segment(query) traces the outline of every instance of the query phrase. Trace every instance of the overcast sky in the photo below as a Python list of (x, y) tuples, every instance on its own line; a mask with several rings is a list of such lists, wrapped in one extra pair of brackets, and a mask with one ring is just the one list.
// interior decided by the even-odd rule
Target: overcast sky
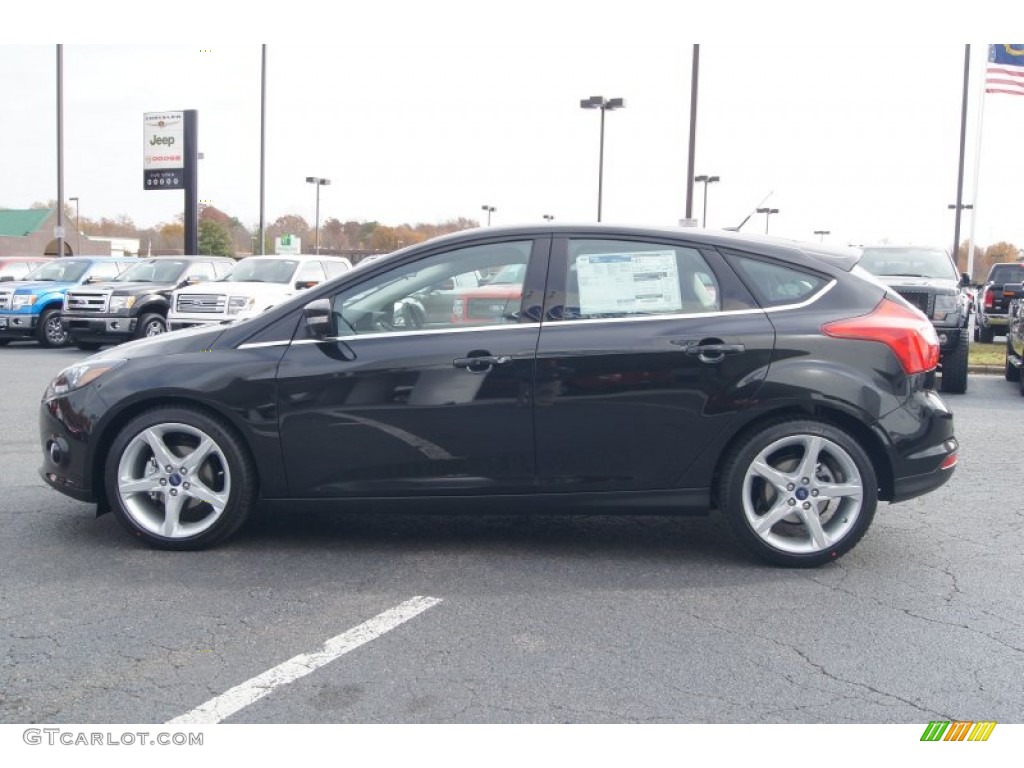
[[(78, 196), (83, 217), (129, 215), (139, 227), (170, 221), (183, 207), (183, 192), (142, 189), (143, 113), (151, 111), (198, 109), (200, 142), (199, 198), (252, 225), (259, 221), (260, 41), (267, 40), (267, 222), (290, 212), (315, 219), (315, 192), (306, 175), (332, 179), (321, 191), (321, 218), (377, 220), (388, 225), (486, 217), (481, 205), (494, 205), (494, 224), (540, 221), (544, 213), (564, 222), (596, 219), (600, 114), (579, 108), (579, 100), (594, 95), (625, 98), (626, 109), (606, 114), (603, 219), (609, 222), (676, 224), (685, 214), (692, 43), (701, 43), (695, 173), (721, 176), (708, 190), (708, 227), (737, 226), (760, 203), (780, 210), (770, 221), (771, 234), (815, 240), (814, 230), (830, 230), (832, 243), (892, 242), (951, 245), (956, 187), (965, 37), (1001, 30), (981, 14), (960, 29), (949, 19), (941, 38), (924, 39), (911, 12), (900, 17), (881, 3), (858, 4), (858, 14), (833, 17), (825, 35), (795, 23), (824, 8), (820, 3), (718, 4), (712, 16), (688, 3), (446, 2), (378, 3), (370, 10), (339, 6), (332, 16), (305, 1), (280, 6), (252, 29), (237, 18), (190, 14), (203, 6), (184, 2), (165, 12), (119, 3), (94, 3), (64, 27), (64, 197)], [(0, 43), (0, 207), (19, 208), (56, 197), (56, 45), (43, 39), (30, 44)], [(988, 44), (973, 42), (964, 201), (977, 203), (976, 241), (983, 246), (1004, 239), (1024, 248), (1024, 217), (1015, 182), (1024, 176), (1024, 97), (991, 94), (985, 98), (978, 201), (973, 192), (980, 83)], [(764, 232), (765, 216), (754, 214), (743, 231)], [(177, 47), (164, 44), (200, 35), (208, 27), (210, 38)], [(693, 215), (702, 218), (703, 186), (696, 186)], [(21, 28), (46, 29), (42, 19), (25, 18)]]

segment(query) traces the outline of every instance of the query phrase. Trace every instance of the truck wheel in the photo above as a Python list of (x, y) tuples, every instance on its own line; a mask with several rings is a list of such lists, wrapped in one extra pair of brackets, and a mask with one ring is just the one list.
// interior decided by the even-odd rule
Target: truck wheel
[(941, 391), (946, 393), (959, 394), (965, 393), (967, 389), (969, 348), (969, 341), (965, 328), (959, 335), (959, 339), (955, 347), (942, 358)]
[(145, 314), (140, 318), (136, 327), (135, 338), (143, 338), (150, 337), (162, 334), (167, 331), (166, 321), (161, 315), (155, 314)]
[(983, 343), (993, 343), (994, 332), (992, 328), (981, 327), (977, 330), (979, 335), (978, 340)]
[(68, 332), (63, 329), (59, 310), (55, 308), (44, 310), (41, 316), (36, 330), (37, 338), (41, 346), (51, 348), (64, 347), (69, 343), (70, 337)]
[(72, 339), (72, 343), (80, 350), (85, 351), (95, 351), (101, 348), (102, 344), (101, 343), (80, 341)]

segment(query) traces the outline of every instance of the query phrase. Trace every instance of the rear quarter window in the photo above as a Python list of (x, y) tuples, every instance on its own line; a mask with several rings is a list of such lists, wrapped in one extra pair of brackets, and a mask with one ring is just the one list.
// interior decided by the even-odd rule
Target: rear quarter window
[(787, 265), (743, 256), (732, 255), (729, 260), (737, 270), (748, 288), (763, 307), (773, 307), (800, 303), (811, 298), (822, 290), (830, 282), (826, 278), (820, 275)]

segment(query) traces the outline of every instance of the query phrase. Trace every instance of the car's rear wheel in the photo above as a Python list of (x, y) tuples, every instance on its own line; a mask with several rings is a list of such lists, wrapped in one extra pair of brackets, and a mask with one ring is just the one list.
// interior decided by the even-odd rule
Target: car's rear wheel
[(978, 329), (978, 340), (983, 343), (992, 343), (994, 336), (994, 330), (991, 328), (982, 327)]
[(154, 547), (175, 550), (192, 550), (206, 548), (222, 541), (237, 531), (248, 517), (256, 497), (256, 473), (254, 464), (244, 443), (226, 423), (201, 411), (185, 407), (161, 407), (144, 412), (129, 422), (116, 436), (107, 459), (105, 480), (107, 495), (115, 514), (128, 531)]
[(875, 471), (867, 454), (850, 434), (828, 423), (803, 419), (774, 422), (741, 439), (723, 464), (718, 485), (718, 505), (745, 546), (760, 557), (777, 565), (808, 568), (830, 562), (851, 549), (865, 534), (876, 510), (878, 489)]
[(1010, 346), (1008, 340), (1007, 344), (1004, 368), (1004, 377), (1007, 382), (1019, 382), (1021, 379), (1021, 373), (1019, 368), (1011, 364), (1010, 359)]
[(70, 339), (69, 333), (62, 327), (59, 309), (48, 309), (42, 313), (36, 330), (37, 339), (42, 346), (54, 348), (67, 346)]

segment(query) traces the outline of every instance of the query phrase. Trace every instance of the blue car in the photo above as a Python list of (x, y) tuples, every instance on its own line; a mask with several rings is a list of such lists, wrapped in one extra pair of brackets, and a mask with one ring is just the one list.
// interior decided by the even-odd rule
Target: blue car
[(70, 288), (89, 283), (111, 280), (138, 260), (128, 257), (75, 257), (55, 259), (37, 268), (20, 281), (0, 283), (0, 347), (16, 339), (36, 339), (43, 347), (62, 347), (69, 343), (69, 334), (61, 326), (61, 314), (65, 294)]

